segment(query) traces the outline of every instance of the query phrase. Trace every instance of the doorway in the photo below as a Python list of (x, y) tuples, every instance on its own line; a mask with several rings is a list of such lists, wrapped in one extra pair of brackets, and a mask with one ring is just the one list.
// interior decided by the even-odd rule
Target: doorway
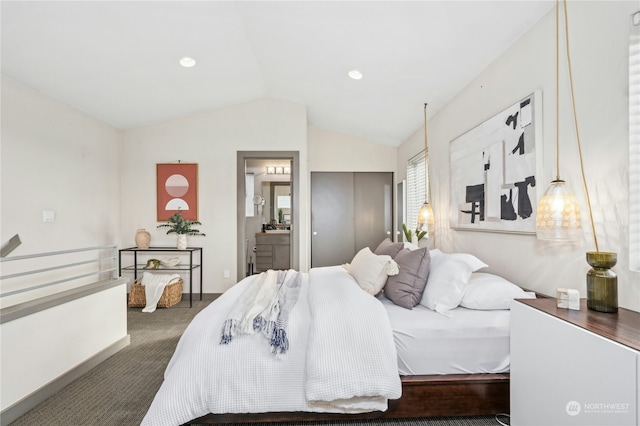
[(299, 269), (299, 185), (299, 154), (295, 151), (239, 151), (237, 157), (237, 273), (238, 281), (249, 275), (261, 272), (267, 269)]

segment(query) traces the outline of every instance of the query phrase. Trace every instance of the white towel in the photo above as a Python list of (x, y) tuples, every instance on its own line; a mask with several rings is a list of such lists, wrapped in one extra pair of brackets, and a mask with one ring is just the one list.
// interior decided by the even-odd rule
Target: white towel
[(180, 278), (180, 275), (176, 274), (166, 275), (168, 274), (154, 274), (144, 271), (141, 283), (145, 288), (145, 293), (146, 305), (142, 312), (150, 313), (154, 312), (166, 286)]

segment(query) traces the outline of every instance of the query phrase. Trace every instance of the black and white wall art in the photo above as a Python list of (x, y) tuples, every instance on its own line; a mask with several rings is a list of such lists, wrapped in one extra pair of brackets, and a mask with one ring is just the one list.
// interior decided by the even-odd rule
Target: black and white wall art
[(539, 169), (541, 161), (537, 161), (537, 156), (541, 154), (537, 142), (541, 135), (541, 92), (535, 92), (453, 140), (450, 144), (450, 197), (451, 227), (455, 229), (500, 232), (535, 233), (535, 218), (537, 203), (536, 193), (539, 189), (538, 184)]

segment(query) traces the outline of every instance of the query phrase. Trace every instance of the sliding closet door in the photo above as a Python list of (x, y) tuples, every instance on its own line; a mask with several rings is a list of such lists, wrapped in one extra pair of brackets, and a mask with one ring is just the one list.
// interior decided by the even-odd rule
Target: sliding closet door
[(385, 237), (392, 238), (392, 193), (393, 173), (311, 172), (311, 213), (312, 223), (311, 254), (311, 267), (339, 265), (350, 262), (356, 253), (364, 247), (370, 247), (373, 251)]
[(355, 235), (353, 226), (354, 218), (354, 173), (326, 172), (311, 172), (311, 226), (312, 234), (311, 263), (312, 267), (338, 265), (349, 262), (353, 256)]
[(354, 224), (355, 234), (355, 253), (365, 247), (369, 247), (373, 251), (381, 241), (388, 237), (393, 240), (392, 230), (393, 226), (392, 219), (392, 188), (393, 182), (392, 173), (373, 172), (369, 173), (354, 173), (354, 192), (355, 220)]

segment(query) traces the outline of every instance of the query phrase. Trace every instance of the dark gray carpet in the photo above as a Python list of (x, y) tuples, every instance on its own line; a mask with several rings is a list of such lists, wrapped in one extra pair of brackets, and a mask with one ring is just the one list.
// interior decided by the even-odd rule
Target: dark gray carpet
[[(139, 425), (162, 381), (165, 368), (183, 331), (194, 316), (212, 301), (195, 301), (192, 309), (187, 300), (167, 309), (159, 309), (151, 314), (142, 313), (140, 308), (128, 309), (128, 329), (131, 336), (131, 344), (12, 423), (13, 426), (29, 425), (76, 426), (105, 425)], [(330, 425), (335, 426), (447, 426), (493, 426), (501, 424), (492, 416), (472, 417), (446, 417), (426, 419), (388, 420), (366, 420), (355, 422), (318, 422), (304, 423), (308, 426)], [(298, 426), (295, 422), (268, 426)]]

